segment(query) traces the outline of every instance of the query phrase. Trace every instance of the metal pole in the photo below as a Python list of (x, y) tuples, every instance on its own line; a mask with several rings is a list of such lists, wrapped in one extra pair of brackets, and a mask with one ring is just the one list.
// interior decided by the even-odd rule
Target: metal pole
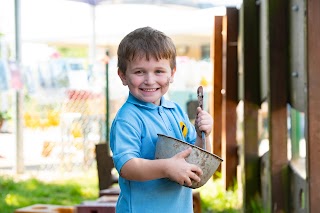
[[(16, 106), (15, 113), (15, 119), (16, 125), (15, 125), (16, 147), (16, 174), (20, 174), (24, 173), (24, 163), (23, 146), (23, 142), (22, 113), (22, 101), (23, 99), (22, 90), (17, 90), (15, 96), (16, 94), (15, 105)], [(20, 69), (21, 65), (21, 32), (21, 16), (20, 18), (21, 12), (21, 4), (20, 0), (15, 0), (15, 57), (18, 68)]]
[(106, 71), (105, 76), (106, 74), (106, 143), (109, 144), (109, 133), (110, 135), (109, 130), (109, 76), (108, 71), (109, 57), (109, 53), (110, 52), (106, 51), (106, 66), (105, 64)]
[(95, 14), (95, 5), (90, 5), (91, 21), (92, 26), (91, 27), (91, 36), (89, 46), (89, 63), (91, 66), (91, 70), (95, 62), (96, 56), (96, 30), (95, 19), (96, 21)]
[(15, 57), (16, 61), (20, 66), (21, 58), (21, 5), (20, 0), (15, 0)]

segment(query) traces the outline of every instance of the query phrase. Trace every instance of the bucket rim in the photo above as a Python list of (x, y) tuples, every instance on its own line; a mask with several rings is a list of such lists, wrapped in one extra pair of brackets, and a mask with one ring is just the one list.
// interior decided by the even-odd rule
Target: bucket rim
[(169, 138), (183, 143), (191, 146), (194, 148), (198, 149), (207, 153), (213, 156), (218, 159), (219, 159), (222, 163), (223, 159), (217, 155), (207, 151), (202, 148), (192, 144), (186, 142), (179, 139), (175, 138), (174, 137), (163, 134), (158, 133), (158, 135), (157, 133), (158, 137), (160, 136)]

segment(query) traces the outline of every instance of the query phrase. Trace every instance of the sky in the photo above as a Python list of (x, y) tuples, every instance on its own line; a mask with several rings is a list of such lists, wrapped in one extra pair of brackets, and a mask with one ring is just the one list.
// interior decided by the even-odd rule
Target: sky
[[(94, 32), (97, 44), (118, 43), (128, 33), (136, 28), (144, 26), (150, 26), (158, 29), (169, 35), (181, 35), (185, 34), (194, 35), (209, 35), (213, 33), (214, 15), (225, 15), (225, 7), (197, 10), (189, 8), (175, 7), (170, 7), (151, 5), (109, 4), (103, 4), (96, 6), (94, 11), (92, 7), (86, 4), (67, 0), (21, 0), (21, 36), (23, 41), (37, 41), (41, 42), (52, 41), (58, 41), (78, 43), (88, 43)], [(3, 33), (10, 39), (14, 37), (14, 0), (0, 0), (0, 32)], [(95, 25), (93, 29), (92, 15), (95, 14)]]

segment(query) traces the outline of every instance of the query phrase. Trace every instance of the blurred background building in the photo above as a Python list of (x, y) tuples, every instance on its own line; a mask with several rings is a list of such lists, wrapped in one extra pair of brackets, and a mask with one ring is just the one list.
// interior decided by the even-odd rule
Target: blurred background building
[[(24, 169), (32, 169), (36, 172), (48, 170), (55, 171), (70, 171), (94, 166), (94, 144), (108, 140), (108, 127), (117, 111), (128, 95), (128, 90), (122, 84), (117, 75), (117, 62), (116, 53), (118, 44), (126, 34), (139, 27), (150, 26), (164, 32), (174, 40), (178, 52), (176, 77), (167, 98), (174, 100), (187, 110), (187, 104), (196, 98), (196, 87), (203, 85), (207, 94), (212, 92), (213, 61), (211, 55), (214, 20), (215, 15), (224, 16), (226, 11), (226, 1), (209, 1), (217, 4), (202, 4), (198, 6), (183, 5), (192, 1), (185, 1), (179, 5), (154, 3), (150, 4), (116, 3), (112, 1), (102, 1), (96, 6), (78, 1), (62, 0), (0, 0), (0, 80), (0, 110), (11, 115), (2, 125), (0, 136), (0, 170), (24, 172)], [(209, 110), (209, 102), (207, 97), (205, 107)], [(235, 1), (228, 1), (231, 5), (240, 4)]]

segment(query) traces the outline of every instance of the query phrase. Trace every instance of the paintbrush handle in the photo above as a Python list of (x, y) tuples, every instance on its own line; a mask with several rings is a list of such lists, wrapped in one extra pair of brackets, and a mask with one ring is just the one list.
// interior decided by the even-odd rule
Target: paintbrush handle
[[(201, 86), (199, 86), (197, 90), (198, 102), (199, 107), (202, 109), (203, 109), (203, 87)], [(202, 143), (202, 147), (205, 151), (206, 149), (206, 137), (204, 132), (202, 130), (201, 132)]]

